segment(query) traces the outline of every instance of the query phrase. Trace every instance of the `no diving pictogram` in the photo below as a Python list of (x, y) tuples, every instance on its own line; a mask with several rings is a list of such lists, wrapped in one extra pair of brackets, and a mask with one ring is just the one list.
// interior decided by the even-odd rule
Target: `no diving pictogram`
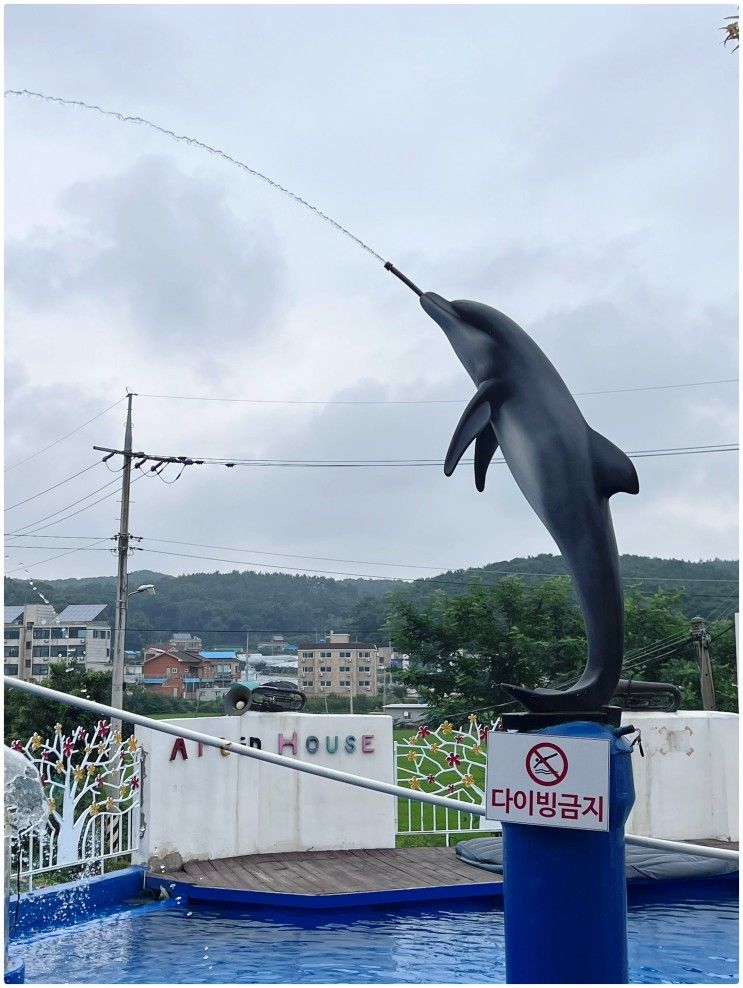
[(564, 751), (556, 745), (546, 742), (542, 742), (531, 748), (526, 757), (526, 769), (529, 776), (536, 783), (543, 786), (553, 786), (559, 784), (566, 777), (568, 769), (568, 760)]

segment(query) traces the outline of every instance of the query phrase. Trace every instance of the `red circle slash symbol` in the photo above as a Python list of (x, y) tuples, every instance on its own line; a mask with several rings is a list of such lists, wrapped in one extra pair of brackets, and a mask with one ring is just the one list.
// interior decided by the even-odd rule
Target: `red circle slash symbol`
[(568, 760), (564, 751), (556, 745), (549, 743), (543, 742), (531, 748), (526, 757), (526, 770), (531, 779), (538, 784), (544, 786), (553, 786), (558, 784), (566, 777), (568, 769)]

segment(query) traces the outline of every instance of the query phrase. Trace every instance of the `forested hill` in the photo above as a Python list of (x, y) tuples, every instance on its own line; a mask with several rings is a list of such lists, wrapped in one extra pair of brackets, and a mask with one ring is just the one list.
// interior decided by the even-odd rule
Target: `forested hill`
[[(343, 579), (276, 573), (239, 572), (190, 574), (176, 577), (145, 570), (130, 573), (130, 590), (144, 583), (156, 584), (156, 596), (143, 595), (130, 600), (127, 647), (136, 648), (147, 642), (166, 639), (173, 631), (189, 631), (200, 635), (208, 646), (244, 645), (246, 631), (251, 631), (251, 648), (274, 632), (295, 641), (331, 630), (350, 632), (361, 640), (384, 641), (384, 623), (389, 609), (388, 593), (392, 591), (417, 604), (423, 604), (436, 592), (457, 595), (473, 582), (493, 583), (509, 575), (521, 576), (529, 586), (566, 571), (561, 557), (545, 554), (493, 563), (481, 569), (458, 570), (408, 583), (397, 580)], [(653, 594), (659, 587), (679, 593), (678, 609), (686, 616), (728, 616), (737, 606), (738, 561), (720, 560), (696, 562), (626, 555), (621, 558), (625, 588)], [(107, 603), (105, 617), (112, 622), (115, 594), (114, 576), (34, 582), (58, 611), (70, 603)], [(40, 598), (27, 581), (5, 578), (5, 604), (40, 603)]]

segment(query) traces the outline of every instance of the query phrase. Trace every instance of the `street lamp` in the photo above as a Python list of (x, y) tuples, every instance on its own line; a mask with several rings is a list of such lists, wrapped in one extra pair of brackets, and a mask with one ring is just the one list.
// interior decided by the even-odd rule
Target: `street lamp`
[[(121, 598), (117, 610), (117, 624), (114, 645), (112, 671), (111, 705), (120, 709), (123, 704), (124, 672), (124, 655), (125, 635), (128, 601), (129, 597), (142, 593), (150, 595), (155, 595), (155, 586), (151, 584), (144, 584)], [(111, 733), (121, 731), (122, 725), (118, 718), (111, 718)]]

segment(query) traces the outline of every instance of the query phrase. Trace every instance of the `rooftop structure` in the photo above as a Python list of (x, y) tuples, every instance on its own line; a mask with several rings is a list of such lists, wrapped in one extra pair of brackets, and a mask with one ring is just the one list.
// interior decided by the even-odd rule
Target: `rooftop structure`
[(109, 671), (111, 667), (111, 630), (109, 622), (98, 619), (105, 609), (106, 604), (87, 604), (69, 605), (58, 614), (51, 605), (43, 604), (8, 605), (4, 609), (4, 674), (26, 680), (38, 680), (48, 676), (50, 662), (84, 663), (86, 669), (94, 671)]

